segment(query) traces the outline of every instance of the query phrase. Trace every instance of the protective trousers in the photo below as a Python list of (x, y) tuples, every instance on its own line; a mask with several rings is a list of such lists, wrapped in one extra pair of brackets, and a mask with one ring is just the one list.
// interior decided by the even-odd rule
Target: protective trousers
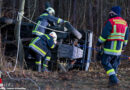
[[(50, 52), (49, 49), (45, 57), (41, 56), (40, 54), (36, 54), (36, 62), (35, 63), (37, 65), (37, 70), (38, 70), (38, 72), (40, 72), (43, 71), (44, 72), (44, 71), (47, 71), (48, 72), (48, 61), (50, 61), (51, 58), (51, 52)], [(43, 69), (41, 69), (43, 67)], [(43, 63), (43, 64), (42, 64)], [(43, 65), (43, 66), (42, 65)]]
[(103, 55), (101, 59), (101, 62), (105, 70), (109, 76), (109, 83), (114, 83), (112, 84), (117, 83), (119, 82), (119, 81), (116, 75), (118, 70), (118, 66), (120, 63), (120, 56), (117, 56), (104, 54)]

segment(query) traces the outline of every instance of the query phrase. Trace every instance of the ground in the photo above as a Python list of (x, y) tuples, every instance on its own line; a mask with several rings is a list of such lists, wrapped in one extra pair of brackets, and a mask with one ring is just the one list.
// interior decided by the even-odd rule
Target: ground
[[(44, 73), (40, 73), (29, 70), (25, 70), (22, 72), (18, 70), (17, 69), (14, 73), (10, 73), (11, 76), (17, 78), (25, 78), (29, 77), (37, 82), (38, 85), (40, 86), (41, 90), (112, 90), (112, 88), (107, 88), (108, 82), (108, 77), (102, 67), (99, 63), (91, 63), (91, 65), (89, 69), (89, 71), (85, 72), (86, 71), (73, 70), (65, 73), (63, 72), (56, 72)], [(130, 88), (130, 62), (127, 60), (123, 60), (121, 63), (121, 64), (119, 67), (118, 77), (120, 81), (120, 86), (115, 88), (117, 89), (115, 90), (129, 90)], [(10, 78), (6, 75), (8, 74), (3, 73), (2, 80), (3, 78), (3, 83), (6, 88), (26, 88), (26, 90), (38, 90), (38, 88), (34, 83), (29, 80), (21, 80), (17, 81), (9, 79)]]

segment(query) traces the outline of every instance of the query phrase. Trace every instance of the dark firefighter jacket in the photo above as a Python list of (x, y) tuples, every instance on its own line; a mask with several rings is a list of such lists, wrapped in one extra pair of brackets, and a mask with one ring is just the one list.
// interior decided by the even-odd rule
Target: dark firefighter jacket
[(52, 37), (53, 36), (47, 35), (49, 34), (45, 34), (40, 36), (39, 36), (33, 39), (29, 45), (29, 47), (37, 53), (43, 56), (43, 57), (47, 55), (46, 54), (48, 53), (48, 50), (53, 49), (55, 46), (54, 41)]
[(97, 45), (98, 46), (100, 46), (103, 42), (104, 44), (104, 53), (110, 55), (121, 55), (122, 49), (123, 47), (127, 45), (128, 39), (128, 35), (129, 31), (128, 29), (127, 22), (119, 16), (114, 16), (110, 18), (109, 18), (104, 27), (101, 35), (98, 40)]
[(33, 31), (32, 30), (32, 34), (37, 35), (43, 35), (45, 32), (47, 26), (54, 24), (59, 24), (64, 23), (64, 20), (61, 19), (50, 15), (47, 13), (42, 13), (44, 14), (40, 15), (40, 17), (38, 17), (37, 23)]

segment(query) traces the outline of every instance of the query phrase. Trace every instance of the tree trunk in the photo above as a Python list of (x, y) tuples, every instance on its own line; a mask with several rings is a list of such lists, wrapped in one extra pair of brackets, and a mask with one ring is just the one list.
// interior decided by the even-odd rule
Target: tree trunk
[(0, 17), (2, 17), (2, 6), (3, 0), (0, 0)]
[(101, 17), (100, 15), (101, 19), (100, 23), (101, 21), (101, 30), (100, 28), (101, 32), (99, 33), (102, 33), (103, 23), (103, 13), (102, 15), (103, 11), (103, 0), (101, 0), (100, 3), (101, 7), (100, 5), (101, 13)]
[[(1, 35), (1, 28), (0, 31), (0, 57), (3, 57), (2, 56), (2, 46)], [(0, 58), (0, 59), (1, 59), (2, 58)]]
[[(0, 31), (0, 57), (3, 57), (2, 56), (2, 47), (1, 34), (1, 28)], [(2, 6), (3, 0), (0, 0), (0, 19), (2, 16)], [(1, 59), (2, 58), (0, 58), (0, 59)]]
[(22, 16), (21, 15), (23, 15), (24, 11), (25, 0), (21, 0), (20, 4), (19, 11), (20, 14), (18, 14), (18, 19), (16, 23), (14, 32), (15, 34), (15, 38), (18, 44), (18, 53), (17, 51), (18, 55), (18, 58), (19, 62), (18, 63), (22, 69), (23, 65), (24, 53), (22, 42), (20, 36), (21, 24), (22, 20)]
[(93, 11), (92, 13), (93, 9), (92, 11), (93, 6), (92, 5), (92, 1), (90, 0), (89, 3), (89, 20), (90, 30), (93, 31)]

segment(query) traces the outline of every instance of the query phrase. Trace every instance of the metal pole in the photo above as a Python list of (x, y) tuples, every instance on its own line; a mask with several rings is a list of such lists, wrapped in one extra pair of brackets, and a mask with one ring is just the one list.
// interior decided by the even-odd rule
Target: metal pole
[(89, 33), (89, 37), (88, 44), (89, 42), (88, 47), (88, 51), (87, 60), (86, 64), (85, 71), (88, 71), (89, 66), (91, 61), (92, 49), (92, 42), (93, 32), (91, 30)]
[(88, 37), (88, 32), (85, 32), (85, 40), (83, 49), (83, 53), (82, 64), (82, 70), (84, 67), (86, 59), (85, 61), (86, 58), (86, 54), (87, 46), (88, 39), (87, 41)]

